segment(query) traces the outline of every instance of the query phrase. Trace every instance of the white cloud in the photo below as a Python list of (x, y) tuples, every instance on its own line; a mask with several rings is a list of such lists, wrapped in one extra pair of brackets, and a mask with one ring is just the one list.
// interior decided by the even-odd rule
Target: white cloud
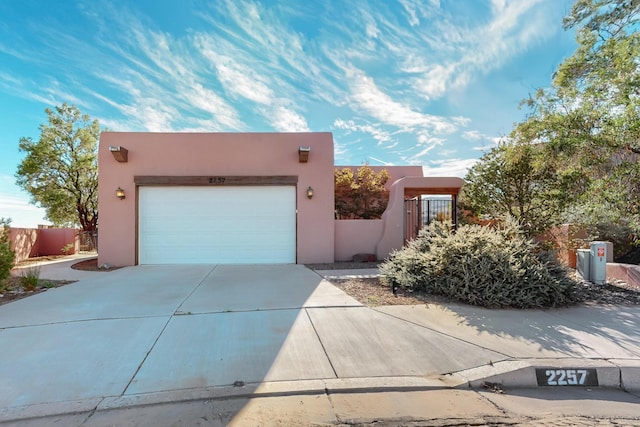
[[(553, 32), (549, 31), (548, 16), (544, 14), (548, 6), (544, 4), (546, 0), (513, 1), (495, 0), (491, 6), (491, 18), (488, 22), (471, 25), (460, 24), (465, 21), (445, 14), (440, 9), (436, 18), (431, 20), (432, 30), (422, 35), (413, 33), (399, 42), (398, 51), (404, 52), (404, 56), (400, 61), (405, 72), (421, 73), (414, 80), (413, 86), (425, 99), (430, 100), (444, 96), (448, 89), (463, 89), (479, 79), (478, 74), (486, 74), (493, 70), (497, 69), (535, 44), (552, 36)], [(404, 0), (402, 3), (406, 10), (415, 12), (416, 7), (412, 0)], [(429, 58), (428, 64), (424, 58)]]
[(421, 161), (422, 157), (423, 157), (435, 148), (441, 145), (442, 145), (443, 141), (441, 140), (437, 140), (435, 141), (431, 141), (426, 147), (416, 154), (412, 156), (413, 157), (408, 160), (412, 164), (424, 163)]
[(469, 131), (463, 132), (462, 136), (466, 139), (471, 140), (480, 140), (484, 138), (484, 137), (480, 132), (476, 130), (471, 130), (473, 131)]
[(418, 18), (416, 9), (416, 5), (413, 1), (407, 0), (399, 0), (408, 15), (408, 21), (411, 26), (416, 26), (420, 24), (419, 18)]
[(427, 99), (438, 98), (442, 96), (446, 91), (448, 82), (454, 74), (455, 70), (451, 66), (435, 65), (430, 70), (425, 72), (422, 77), (416, 79), (415, 84), (416, 89)]
[(440, 4), (439, 0), (429, 0), (429, 5), (420, 0), (398, 0), (403, 7), (407, 15), (408, 21), (411, 26), (416, 26), (420, 25), (420, 20), (418, 16), (425, 17), (434, 8), (439, 8)]
[(431, 162), (432, 166), (423, 166), (423, 172), (424, 176), (441, 177), (464, 177), (468, 171), (479, 159), (450, 159), (442, 161)]
[(233, 129), (238, 129), (241, 125), (236, 110), (229, 106), (226, 101), (212, 90), (204, 86), (200, 83), (193, 83), (190, 87), (186, 96), (186, 100), (192, 105), (210, 114), (218, 122), (223, 126)]
[(84, 11), (98, 30), (85, 38), (63, 28), (34, 27), (49, 55), (38, 55), (34, 48), (22, 50), (0, 41), (0, 50), (46, 70), (32, 81), (0, 71), (0, 90), (50, 105), (64, 100), (103, 108), (91, 113), (114, 130), (183, 131), (229, 131), (262, 130), (269, 127), (281, 132), (336, 129), (335, 159), (359, 156), (369, 148), (380, 158), (422, 164), (431, 157), (439, 156), (448, 148), (475, 150), (485, 150), (495, 144), (495, 138), (464, 128), (470, 125), (470, 118), (433, 113), (443, 104), (431, 101), (453, 94), (463, 96), (466, 88), (554, 33), (544, 12), (555, 0), (490, 0), (481, 6), (483, 17), (471, 16), (477, 7), (465, 5), (470, 15), (453, 16), (435, 0), (399, 0), (400, 7), (384, 2), (377, 4), (354, 3), (342, 8), (339, 16), (312, 15), (310, 11), (326, 10), (328, 3), (322, 1), (306, 9), (283, 2), (266, 3), (255, 0), (222, 0), (206, 4), (197, 12), (202, 21), (176, 36), (154, 27), (153, 18), (105, 3)]
[(273, 93), (260, 79), (245, 72), (236, 64), (229, 61), (230, 65), (217, 65), (218, 77), (221, 82), (228, 90), (254, 102), (261, 104), (270, 104), (272, 101)]
[(383, 165), (384, 166), (391, 166), (394, 165), (390, 162), (385, 161), (380, 159), (378, 159), (374, 157), (369, 157), (370, 159)]
[(270, 83), (269, 79), (263, 74), (257, 72), (256, 67), (252, 67), (241, 63), (230, 55), (241, 57), (240, 53), (234, 51), (233, 46), (226, 43), (217, 43), (209, 36), (200, 34), (195, 37), (194, 42), (201, 53), (215, 68), (217, 73), (218, 79), (227, 92), (237, 95), (259, 104), (268, 105), (272, 103), (274, 96), (273, 92), (269, 87)]
[(505, 9), (507, 1), (508, 0), (491, 0), (492, 6), (493, 9), (497, 11), (501, 11)]
[(470, 130), (462, 133), (463, 139), (474, 142), (484, 142), (484, 145), (476, 146), (472, 147), (472, 150), (479, 151), (487, 151), (496, 146), (503, 138), (499, 137), (491, 136), (484, 134), (476, 130)]
[(384, 123), (402, 128), (418, 127), (424, 127), (436, 133), (450, 133), (456, 130), (456, 126), (444, 118), (418, 112), (405, 105), (395, 101), (388, 95), (379, 89), (371, 77), (356, 69), (352, 69), (347, 74), (351, 84), (351, 98), (354, 102), (354, 107), (363, 109), (374, 118)]
[[(349, 133), (354, 132), (360, 132), (368, 134), (375, 140), (377, 141), (377, 145), (380, 146), (388, 142), (393, 141), (392, 135), (387, 131), (381, 129), (379, 125), (373, 125), (369, 124), (359, 125), (352, 120), (348, 120), (336, 119), (333, 124), (336, 128), (347, 130)], [(385, 145), (386, 148), (392, 148), (398, 143), (396, 142), (390, 145)]]
[(380, 33), (380, 32), (375, 23), (371, 23), (366, 25), (366, 35), (371, 38), (374, 39), (378, 37)]
[[(261, 5), (250, 0), (225, 0), (225, 12), (244, 33), (241, 37), (242, 44), (248, 44), (251, 49), (267, 56), (270, 61), (277, 62), (283, 61), (299, 73), (306, 75), (313, 72), (314, 64), (304, 53), (302, 48), (303, 44), (299, 34), (288, 29), (288, 25), (275, 14), (273, 10), (267, 9)], [(212, 23), (219, 26), (219, 23), (214, 19)]]
[(271, 124), (277, 131), (284, 132), (308, 132), (309, 128), (304, 117), (292, 110), (282, 106), (274, 108), (269, 115), (271, 116)]

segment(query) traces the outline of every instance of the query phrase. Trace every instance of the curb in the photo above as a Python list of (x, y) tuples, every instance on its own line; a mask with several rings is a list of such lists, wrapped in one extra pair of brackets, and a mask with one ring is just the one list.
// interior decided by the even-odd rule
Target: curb
[[(640, 361), (632, 359), (617, 359), (613, 360), (593, 359), (580, 359), (569, 358), (565, 359), (541, 359), (507, 360), (450, 374), (452, 379), (463, 382), (470, 388), (485, 388), (489, 386), (498, 386), (508, 388), (558, 388), (585, 387), (616, 388), (632, 393), (640, 393)], [(589, 384), (559, 384), (540, 384), (535, 370), (552, 371), (563, 371), (572, 370), (595, 371), (597, 378), (597, 385)], [(550, 374), (549, 377), (555, 378), (554, 374)], [(544, 372), (540, 375), (545, 378)]]
[(535, 372), (536, 368), (553, 369), (596, 369), (599, 385), (593, 388), (616, 388), (635, 394), (640, 394), (640, 361), (632, 359), (626, 359), (613, 361), (584, 359), (531, 359), (527, 360), (509, 360), (453, 373), (428, 377), (391, 377), (341, 378), (256, 383), (175, 390), (133, 395), (109, 396), (7, 408), (0, 409), (0, 423), (23, 420), (141, 407), (174, 403), (183, 403), (205, 400), (228, 400), (233, 399), (299, 396), (338, 395), (362, 393), (390, 393), (437, 390), (450, 390), (466, 388), (479, 389), (491, 388), (495, 389), (510, 388), (514, 389), (557, 388), (570, 389), (576, 387), (554, 387), (538, 385)]
[(433, 378), (417, 377), (388, 377), (304, 380), (284, 381), (208, 387), (165, 391), (132, 395), (98, 397), (69, 401), (38, 404), (0, 409), (0, 423), (22, 420), (96, 412), (175, 403), (182, 403), (205, 400), (221, 400), (294, 396), (310, 396), (338, 394), (400, 392), (452, 389), (461, 385), (458, 381), (447, 376), (437, 376)]

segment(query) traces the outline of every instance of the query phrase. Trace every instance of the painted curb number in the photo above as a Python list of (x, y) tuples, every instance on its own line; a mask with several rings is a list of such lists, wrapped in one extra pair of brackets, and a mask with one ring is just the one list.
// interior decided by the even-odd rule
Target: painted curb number
[(598, 386), (597, 369), (581, 369), (577, 368), (567, 369), (541, 368), (536, 368), (536, 375), (538, 386)]

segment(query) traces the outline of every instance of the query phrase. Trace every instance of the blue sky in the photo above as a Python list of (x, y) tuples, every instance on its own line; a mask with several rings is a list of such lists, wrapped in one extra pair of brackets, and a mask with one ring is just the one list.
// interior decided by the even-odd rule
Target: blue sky
[(14, 175), (22, 156), (17, 147), (20, 137), (39, 138), (38, 126), (47, 120), (44, 109), (66, 102), (75, 105), (113, 131), (283, 132), (328, 131), (334, 135), (336, 164), (423, 165), (426, 174), (436, 176), (464, 176), (466, 169), (527, 113), (517, 108), (520, 101), (539, 87), (548, 86), (554, 69), (575, 50), (574, 35), (561, 29), (562, 17), (570, 11), (572, 0), (313, 0), (198, 0), (8, 1), (0, 1), (0, 217), (12, 217), (14, 226), (33, 226), (43, 222), (43, 211), (29, 204), (29, 196), (16, 187)]

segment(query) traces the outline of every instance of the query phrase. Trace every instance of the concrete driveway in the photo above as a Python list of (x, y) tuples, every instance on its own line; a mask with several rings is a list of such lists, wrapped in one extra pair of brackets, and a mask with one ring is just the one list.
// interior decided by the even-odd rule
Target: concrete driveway
[(640, 324), (640, 311), (636, 306), (610, 311), (601, 307), (553, 311), (491, 311), (454, 305), (366, 308), (314, 272), (300, 265), (192, 265), (188, 266), (141, 266), (94, 274), (77, 282), (0, 307), (0, 420), (59, 413), (86, 411), (146, 403), (187, 400), (229, 394), (249, 395), (257, 390), (286, 392), (335, 387), (398, 386), (449, 386), (464, 383), (468, 378), (446, 375), (485, 369), (484, 376), (495, 374), (495, 366), (536, 358), (582, 358), (622, 359), (636, 376), (640, 349), (640, 330), (631, 326)]

